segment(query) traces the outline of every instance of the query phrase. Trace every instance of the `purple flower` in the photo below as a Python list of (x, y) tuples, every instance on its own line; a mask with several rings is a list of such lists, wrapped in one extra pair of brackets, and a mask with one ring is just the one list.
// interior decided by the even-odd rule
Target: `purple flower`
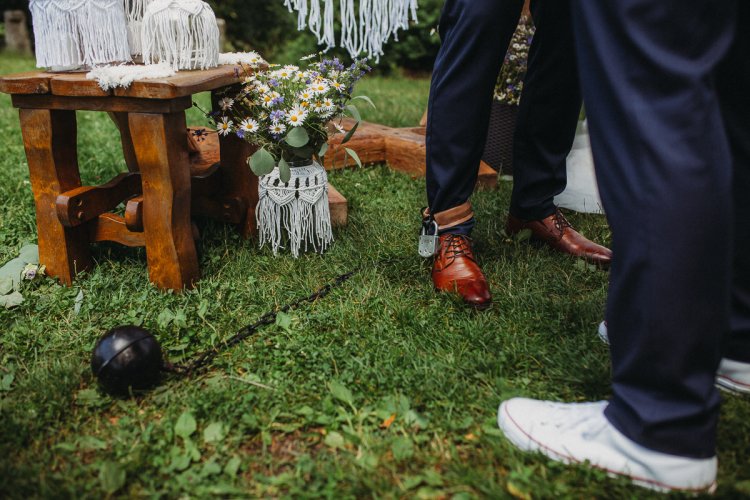
[(280, 85), (279, 84), (278, 80), (274, 78), (269, 81), (269, 85), (272, 87), (276, 87)]
[(275, 110), (270, 113), (270, 117), (272, 121), (279, 122), (283, 121), (285, 118), (285, 114), (283, 111), (279, 110)]
[(285, 97), (281, 96), (277, 98), (274, 98), (271, 102), (272, 105), (277, 106), (284, 103), (284, 98)]
[(244, 139), (244, 137), (245, 135), (243, 130), (237, 130), (236, 133), (237, 137)]

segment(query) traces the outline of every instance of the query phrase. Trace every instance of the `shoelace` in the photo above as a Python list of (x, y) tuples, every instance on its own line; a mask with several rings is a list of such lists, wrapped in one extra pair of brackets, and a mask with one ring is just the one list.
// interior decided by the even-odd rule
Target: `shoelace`
[(553, 221), (556, 229), (562, 234), (566, 228), (572, 228), (572, 224), (568, 221), (559, 209), (555, 212)]
[(475, 261), (471, 248), (471, 240), (468, 236), (456, 234), (449, 234), (443, 243), (445, 246), (445, 257), (449, 261), (446, 267), (450, 266), (459, 257), (464, 256), (470, 260)]

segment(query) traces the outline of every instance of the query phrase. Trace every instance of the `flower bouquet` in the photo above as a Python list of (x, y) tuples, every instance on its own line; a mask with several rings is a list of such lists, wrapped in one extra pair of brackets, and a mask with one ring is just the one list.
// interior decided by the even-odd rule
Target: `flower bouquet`
[[(256, 146), (258, 150), (247, 160), (251, 170), (260, 177), (257, 215), (261, 246), (269, 241), (275, 254), (287, 238), (292, 254), (297, 257), (302, 246), (323, 252), (333, 239), (328, 208), (327, 175), (321, 164), (328, 147), (329, 134), (345, 133), (342, 144), (349, 141), (361, 121), (360, 112), (352, 102), (359, 99), (373, 105), (368, 97), (352, 95), (356, 84), (370, 69), (366, 60), (357, 60), (347, 68), (336, 58), (311, 61), (305, 69), (292, 65), (283, 66), (273, 65), (249, 75), (240, 89), (220, 96), (218, 109), (212, 116), (221, 135), (234, 134)], [(341, 120), (346, 114), (356, 119), (356, 125), (346, 133), (341, 125)], [(355, 151), (345, 148), (348, 155), (361, 167), (361, 162)]]
[(496, 84), (487, 139), (483, 159), (490, 166), (506, 175), (513, 175), (513, 144), (517, 113), (523, 90), (525, 77), (528, 65), (528, 56), (535, 29), (531, 18), (523, 15), (514, 34), (507, 52)]

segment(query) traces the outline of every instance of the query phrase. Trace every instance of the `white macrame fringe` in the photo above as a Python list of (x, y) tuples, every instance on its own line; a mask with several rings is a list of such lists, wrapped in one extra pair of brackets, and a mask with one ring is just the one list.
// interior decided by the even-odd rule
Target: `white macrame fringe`
[(141, 55), (143, 51), (142, 46), (142, 38), (143, 18), (147, 7), (151, 0), (125, 0), (125, 6), (128, 23), (128, 36), (131, 54), (134, 56)]
[[(378, 60), (383, 53), (383, 47), (392, 37), (397, 41), (398, 30), (408, 29), (410, 21), (417, 22), (417, 0), (359, 0), (359, 13), (356, 12), (354, 0), (340, 0), (341, 30), (340, 45), (346, 49), (353, 58), (363, 53)], [(303, 31), (307, 26), (317, 36), (319, 44), (327, 46), (326, 50), (335, 46), (334, 22), (334, 0), (284, 0), (284, 5), (291, 11), (296, 11), (298, 15), (298, 29)], [(326, 2), (321, 12), (321, 1)]]
[(254, 52), (237, 52), (223, 53), (219, 55), (218, 64), (221, 65), (231, 65), (242, 64), (254, 66), (257, 65), (266, 64), (266, 62), (258, 53), (253, 51)]
[(166, 64), (157, 64), (153, 65), (129, 65), (107, 66), (97, 68), (86, 74), (87, 80), (96, 80), (100, 88), (105, 91), (120, 87), (121, 88), (128, 88), (134, 81), (147, 79), (166, 78), (175, 75), (175, 70), (170, 66)]
[(122, 0), (30, 0), (36, 46), (37, 67), (76, 67), (84, 65), (91, 66), (115, 62), (131, 61), (128, 44), (126, 18)]
[(143, 20), (142, 41), (143, 59), (146, 64), (153, 64), (159, 62), (171, 65), (175, 69), (206, 69), (218, 66), (220, 35), (215, 15), (208, 4), (200, 0), (153, 0), (147, 6)]
[(269, 245), (276, 256), (286, 240), (292, 255), (297, 259), (301, 250), (307, 251), (311, 249), (322, 254), (333, 241), (328, 195), (327, 175), (324, 168), (316, 163), (309, 166), (292, 168), (292, 177), (289, 183), (285, 184), (280, 181), (278, 167), (272, 173), (262, 177), (259, 184), (259, 202), (257, 208), (257, 219), (259, 232), (260, 246)]

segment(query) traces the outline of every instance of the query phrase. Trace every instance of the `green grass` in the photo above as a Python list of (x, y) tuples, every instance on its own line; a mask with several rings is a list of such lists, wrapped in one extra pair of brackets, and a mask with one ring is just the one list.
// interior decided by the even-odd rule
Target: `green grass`
[[(607, 275), (553, 252), (506, 239), (502, 233), (511, 185), (474, 196), (480, 222), (476, 234), (478, 251), (494, 292), (495, 304), (489, 312), (473, 313), (449, 296), (435, 294), (429, 280), (429, 264), (415, 255), (418, 210), (424, 203), (424, 184), (381, 167), (333, 172), (332, 181), (350, 201), (350, 225), (336, 233), (336, 244), (325, 256), (277, 257), (238, 236), (229, 226), (198, 220), (203, 236), (200, 247), (202, 278), (196, 289), (179, 295), (158, 291), (148, 283), (144, 252), (105, 244), (95, 247), (96, 268), (65, 289), (50, 279), (34, 281), (23, 290), (27, 301), (17, 309), (0, 311), (0, 397), (0, 497), (103, 497), (113, 490), (123, 497), (292, 496), (317, 497), (566, 497), (639, 498), (656, 496), (595, 471), (555, 464), (539, 456), (520, 453), (500, 436), (494, 420), (499, 401), (518, 395), (573, 401), (606, 398), (610, 392), (608, 350), (594, 334), (605, 304)], [(268, 327), (256, 337), (220, 356), (209, 373), (191, 380), (171, 380), (152, 392), (131, 400), (115, 400), (97, 392), (88, 366), (91, 349), (104, 330), (125, 323), (138, 323), (157, 333), (171, 361), (179, 361), (220, 343), (268, 309), (315, 290), (335, 276), (361, 265), (364, 270), (328, 298), (291, 314), (289, 327)], [(23, 244), (35, 241), (34, 211), (16, 112), (7, 96), (0, 96), (0, 135), (5, 149), (0, 157), (0, 263), (14, 257)], [(719, 438), (720, 472), (718, 497), (731, 498), (750, 494), (750, 403), (728, 396), (723, 407)], [(80, 113), (79, 144), (84, 183), (104, 182), (124, 168), (114, 127), (105, 116)], [(426, 98), (427, 82), (373, 78), (362, 86), (378, 103), (377, 119), (397, 126), (418, 123)], [(610, 235), (603, 217), (570, 215), (573, 222), (589, 237), (607, 243)], [(0, 74), (30, 68), (30, 60), (0, 56)], [(79, 290), (85, 295), (79, 315), (73, 311)], [(198, 429), (190, 434), (191, 417)]]

